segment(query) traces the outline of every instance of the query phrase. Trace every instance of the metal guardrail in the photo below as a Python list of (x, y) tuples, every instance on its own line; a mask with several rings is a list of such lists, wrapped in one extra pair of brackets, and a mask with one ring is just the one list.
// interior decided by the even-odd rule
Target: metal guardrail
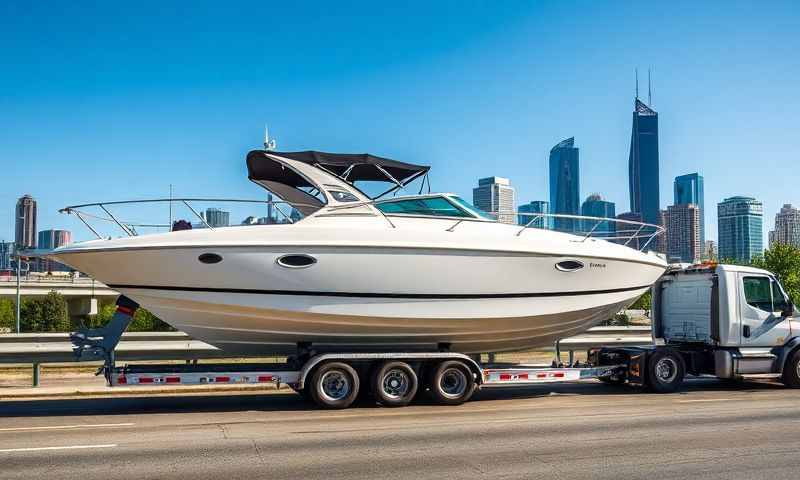
[[(210, 345), (194, 339), (182, 332), (129, 332), (124, 334), (115, 351), (117, 360), (131, 361), (178, 360), (220, 359), (232, 358), (229, 354)], [(50, 363), (66, 363), (75, 361), (72, 344), (67, 333), (23, 333), (21, 334), (0, 334), (0, 364), (33, 364), (33, 372), (34, 386), (38, 386), (40, 365)], [(557, 348), (561, 351), (569, 352), (571, 362), (574, 352), (602, 345), (644, 345), (652, 342), (650, 327), (628, 326), (630, 327), (594, 327), (583, 334), (559, 341)]]

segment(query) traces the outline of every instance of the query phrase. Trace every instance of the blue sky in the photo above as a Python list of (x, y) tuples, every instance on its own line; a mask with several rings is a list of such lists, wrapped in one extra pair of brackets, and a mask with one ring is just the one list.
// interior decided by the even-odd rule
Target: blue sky
[(431, 177), (434, 190), (453, 191), (469, 199), (477, 178), (491, 175), (508, 176), (517, 189), (518, 203), (547, 198), (547, 154), (554, 143), (574, 135), (581, 150), (581, 197), (598, 192), (617, 204), (618, 213), (628, 209), (627, 165), (634, 91), (634, 68), (639, 67), (645, 93), (647, 67), (653, 71), (653, 105), (660, 115), (661, 204), (671, 204), (674, 176), (697, 171), (706, 176), (707, 238), (716, 239), (716, 203), (728, 196), (751, 195), (763, 201), (768, 227), (782, 203), (800, 203), (797, 143), (800, 65), (800, 7), (791, 2), (661, 2), (462, 2), (323, 2), (298, 5), (264, 2), (134, 2), (2, 2), (0, 6), (0, 159), (3, 179), (0, 195), (0, 238), (13, 238), (13, 208), (17, 197), (28, 192), (39, 200), (39, 228), (82, 229), (75, 219), (56, 213), (64, 205), (93, 201), (165, 197), (172, 182), (177, 196), (263, 198), (260, 189), (246, 179), (245, 153), (260, 145), (264, 123), (268, 121), (281, 149), (366, 152), (433, 166)]

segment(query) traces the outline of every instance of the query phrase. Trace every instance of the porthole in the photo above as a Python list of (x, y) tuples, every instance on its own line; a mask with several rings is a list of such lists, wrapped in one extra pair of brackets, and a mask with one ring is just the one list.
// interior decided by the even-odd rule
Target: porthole
[(316, 259), (310, 255), (300, 254), (290, 254), (282, 256), (277, 259), (277, 263), (281, 266), (288, 268), (303, 268), (308, 267), (316, 263)]
[(222, 261), (222, 257), (220, 255), (213, 253), (204, 253), (199, 255), (198, 259), (201, 263), (210, 264), (214, 264), (218, 263)]
[(567, 272), (571, 272), (579, 270), (584, 267), (584, 263), (574, 260), (564, 260), (566, 261), (558, 262), (555, 266), (555, 268), (560, 271)]

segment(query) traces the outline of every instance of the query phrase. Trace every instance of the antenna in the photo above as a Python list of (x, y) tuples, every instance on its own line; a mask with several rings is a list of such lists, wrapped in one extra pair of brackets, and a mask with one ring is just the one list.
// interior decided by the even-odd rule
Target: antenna
[(265, 151), (271, 151), (275, 149), (276, 147), (276, 143), (275, 139), (270, 139), (269, 137), (268, 126), (269, 125), (265, 124), (264, 147)]
[(636, 86), (635, 93), (636, 91), (635, 97), (638, 101), (639, 95), (639, 87), (638, 72), (638, 68), (636, 68), (635, 71), (635, 78)]
[(648, 105), (652, 107), (651, 90), (651, 79), (650, 70), (648, 67)]

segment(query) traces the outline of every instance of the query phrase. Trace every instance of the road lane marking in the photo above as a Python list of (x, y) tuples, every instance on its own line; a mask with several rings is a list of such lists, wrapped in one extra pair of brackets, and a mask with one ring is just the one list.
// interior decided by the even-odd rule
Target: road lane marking
[(113, 448), (119, 446), (116, 444), (102, 444), (98, 445), (80, 445), (64, 446), (42, 447), (17, 448), (11, 449), (0, 449), (0, 453), (7, 453), (28, 452), (41, 451), (62, 450), (85, 449)]
[(41, 430), (64, 430), (71, 429), (94, 428), (106, 428), (121, 427), (134, 426), (134, 423), (117, 423), (115, 424), (88, 424), (74, 425), (52, 426), (24, 427), (4, 428), (0, 428), (0, 432), (34, 431)]
[(734, 401), (739, 399), (731, 398), (717, 398), (715, 399), (698, 399), (682, 400), (678, 400), (677, 403), (694, 403), (709, 402), (713, 402)]

